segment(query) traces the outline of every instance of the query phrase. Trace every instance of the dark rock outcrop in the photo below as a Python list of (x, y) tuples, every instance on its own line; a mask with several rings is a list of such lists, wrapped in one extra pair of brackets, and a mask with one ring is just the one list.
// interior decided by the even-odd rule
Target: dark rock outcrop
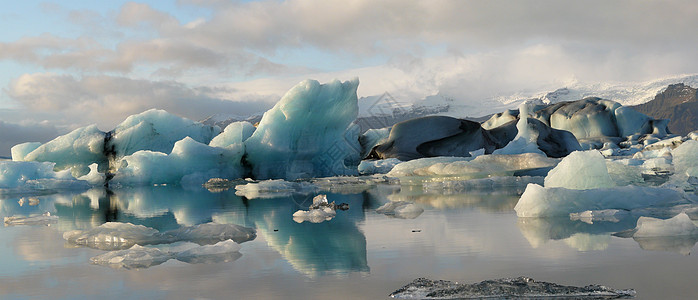
[(670, 85), (663, 91), (657, 94), (654, 99), (646, 103), (631, 107), (638, 111), (654, 118), (663, 119), (669, 119), (668, 127), (671, 132), (682, 135), (685, 135), (692, 131), (698, 129), (698, 89), (680, 83)]

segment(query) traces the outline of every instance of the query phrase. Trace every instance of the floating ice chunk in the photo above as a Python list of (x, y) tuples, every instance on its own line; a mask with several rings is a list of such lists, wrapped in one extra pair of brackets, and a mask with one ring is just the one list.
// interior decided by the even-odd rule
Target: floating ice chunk
[(55, 190), (67, 190), (88, 189), (90, 186), (88, 182), (76, 179), (71, 175), (69, 170), (54, 172), (54, 163), (50, 162), (30, 162), (8, 161), (0, 161), (0, 194), (19, 193), (26, 193)]
[(274, 180), (266, 180), (255, 183), (250, 183), (235, 186), (236, 191), (236, 195), (245, 197), (249, 199), (262, 198), (272, 198), (291, 195), (294, 194), (310, 194), (317, 191), (317, 186), (314, 185), (308, 182), (292, 182), (281, 179)]
[(522, 298), (531, 299), (560, 297), (564, 298), (585, 299), (604, 299), (633, 297), (636, 293), (634, 289), (619, 290), (599, 285), (588, 285), (583, 287), (567, 286), (546, 282), (536, 282), (533, 278), (523, 277), (488, 280), (472, 284), (462, 284), (454, 282), (441, 280), (432, 280), (424, 278), (419, 278), (390, 294), (390, 298), (409, 299), (472, 299), (495, 298), (500, 299)]
[(693, 140), (698, 140), (698, 130), (695, 131), (691, 132), (687, 135), (687, 138)]
[(135, 225), (130, 223), (108, 222), (86, 231), (76, 230), (63, 233), (63, 238), (72, 244), (105, 250), (127, 249), (136, 244), (143, 245), (151, 245), (172, 243), (186, 241), (201, 244), (211, 244), (230, 239), (240, 243), (256, 238), (256, 233), (254, 229), (232, 224), (223, 224), (209, 223), (190, 226), (163, 232), (141, 225)]
[(698, 177), (698, 141), (692, 140), (688, 140), (673, 150), (671, 152), (676, 173), (686, 176), (691, 176)]
[(404, 219), (415, 219), (424, 212), (424, 209), (420, 207), (413, 203), (404, 201), (392, 201), (387, 203), (376, 209), (377, 213), (383, 214), (394, 217)]
[(589, 210), (577, 213), (569, 213), (570, 220), (579, 220), (586, 223), (591, 224), (595, 222), (612, 222), (616, 223), (630, 214), (627, 210), (609, 209), (602, 210)]
[(660, 237), (665, 236), (687, 236), (698, 235), (698, 228), (686, 213), (681, 213), (671, 218), (665, 220), (649, 217), (640, 217), (637, 222), (636, 231), (633, 236), (635, 238)]
[(11, 150), (11, 156), (13, 161), (25, 161), (25, 159), (26, 155), (38, 148), (38, 147), (42, 145), (40, 142), (28, 142), (26, 143), (18, 144), (12, 147)]
[(303, 81), (288, 91), (276, 105), (264, 114), (257, 129), (250, 138), (245, 141), (247, 155), (246, 160), (252, 167), (252, 173), (255, 179), (293, 179), (358, 174), (356, 167), (359, 163), (361, 147), (358, 140), (359, 126), (350, 124), (356, 119), (358, 111), (358, 102), (356, 94), (358, 79), (345, 82), (335, 81), (325, 84), (312, 80)]
[(52, 216), (49, 211), (45, 213), (38, 215), (30, 215), (29, 217), (15, 216), (5, 217), (4, 222), (5, 226), (29, 225), (30, 226), (48, 226), (54, 224), (58, 222), (58, 216)]
[(208, 144), (212, 138), (220, 133), (220, 128), (210, 126), (171, 114), (163, 110), (152, 109), (138, 114), (129, 116), (112, 131), (109, 134), (106, 144), (106, 149), (114, 155), (117, 160), (122, 157), (133, 154), (141, 150), (148, 150), (156, 152), (171, 153), (176, 142), (188, 137), (200, 143)]
[(244, 173), (240, 160), (244, 151), (242, 144), (237, 144), (226, 148), (212, 147), (196, 141), (189, 137), (186, 137), (180, 141), (176, 142), (169, 156), (163, 153), (144, 150), (137, 152), (122, 159), (116, 174), (110, 182), (116, 184), (130, 185), (159, 184), (201, 185), (211, 178), (238, 178)]
[(135, 225), (130, 223), (108, 222), (86, 231), (76, 230), (65, 232), (62, 237), (70, 243), (77, 245), (104, 250), (128, 249), (137, 244), (143, 245), (148, 244), (157, 244), (159, 239), (158, 230), (141, 225)]
[(217, 263), (233, 261), (242, 256), (239, 252), (241, 246), (233, 240), (224, 240), (226, 241), (221, 241), (213, 245), (206, 245), (192, 248), (175, 254), (175, 258), (178, 260), (189, 263)]
[(256, 233), (255, 229), (233, 224), (204, 223), (206, 224), (201, 224), (172, 230), (162, 233), (163, 240), (182, 241), (188, 241), (200, 244), (211, 244), (230, 239), (238, 243), (241, 243), (256, 238)]
[(542, 154), (530, 153), (510, 155), (484, 155), (473, 158), (443, 157), (429, 158), (419, 159), (401, 163), (395, 166), (387, 175), (396, 177), (415, 176), (437, 176), (450, 175), (469, 176), (474, 178), (501, 175), (512, 175), (519, 171), (553, 167), (558, 163), (559, 159), (549, 158)]
[(618, 209), (629, 210), (652, 206), (668, 206), (687, 203), (691, 202), (685, 192), (675, 189), (652, 187), (630, 186), (582, 190), (562, 188), (549, 188), (534, 184), (529, 184), (514, 208), (519, 217), (533, 217), (566, 216), (573, 213), (589, 210)]
[(333, 202), (329, 204), (326, 195), (322, 194), (313, 198), (313, 204), (310, 206), (308, 211), (298, 210), (293, 214), (293, 218), (297, 223), (301, 223), (305, 221), (308, 221), (312, 223), (319, 223), (333, 219), (336, 215), (336, 210), (339, 209), (344, 210), (348, 209), (348, 205), (344, 203), (338, 205)]
[(575, 151), (566, 157), (554, 168), (546, 175), (544, 186), (548, 188), (558, 187), (570, 189), (580, 189), (608, 188), (615, 185), (608, 172), (605, 159), (598, 151), (594, 150), (588, 151)]
[(606, 165), (609, 175), (615, 185), (620, 186), (631, 185), (635, 185), (645, 183), (642, 175), (642, 169), (639, 167), (621, 163), (619, 162), (607, 160)]
[(228, 125), (222, 133), (216, 136), (210, 141), (209, 145), (215, 147), (226, 147), (234, 144), (238, 144), (242, 143), (246, 140), (252, 135), (255, 130), (255, 126), (245, 120), (240, 122), (234, 122)]
[(390, 172), (394, 166), (402, 162), (402, 161), (396, 158), (388, 158), (390, 159), (376, 160), (367, 160), (361, 161), (358, 167), (359, 174), (364, 175), (380, 174), (384, 174)]
[(90, 263), (95, 264), (102, 265), (117, 269), (142, 269), (147, 268), (161, 264), (172, 258), (173, 255), (156, 248), (151, 248), (134, 245), (128, 249), (112, 251), (90, 258)]
[(23, 161), (30, 161), (53, 162), (55, 170), (66, 170), (72, 168), (73, 175), (77, 177), (87, 174), (89, 170), (88, 166), (94, 163), (106, 166), (107, 162), (107, 158), (104, 154), (104, 147), (105, 133), (101, 131), (94, 124), (90, 126), (79, 128), (65, 135), (56, 138), (38, 147), (24, 156)]

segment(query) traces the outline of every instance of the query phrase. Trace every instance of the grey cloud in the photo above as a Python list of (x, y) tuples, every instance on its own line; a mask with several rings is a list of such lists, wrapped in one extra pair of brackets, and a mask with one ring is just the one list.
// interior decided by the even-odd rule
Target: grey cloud
[(244, 115), (263, 112), (270, 107), (277, 98), (267, 96), (241, 95), (239, 99), (228, 100), (222, 99), (217, 95), (233, 94), (233, 91), (220, 87), (189, 87), (176, 81), (150, 81), (111, 76), (85, 76), (79, 79), (69, 75), (64, 75), (37, 73), (39, 74), (26, 74), (15, 80), (6, 88), (6, 93), (30, 111), (37, 111), (44, 114), (52, 113), (54, 123), (61, 119), (70, 120), (83, 120), (84, 124), (70, 124), (80, 126), (95, 123), (104, 130), (109, 130), (128, 116), (153, 108), (164, 109), (168, 111), (194, 120), (198, 120), (217, 113)]
[(59, 131), (53, 126), (43, 123), (19, 124), (0, 121), (0, 157), (10, 157), (10, 148), (15, 145), (26, 142), (46, 142), (54, 138), (59, 135)]

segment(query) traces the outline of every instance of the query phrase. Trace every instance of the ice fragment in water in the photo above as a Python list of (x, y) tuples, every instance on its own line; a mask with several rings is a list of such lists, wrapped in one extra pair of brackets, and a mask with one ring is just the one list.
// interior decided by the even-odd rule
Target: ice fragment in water
[(313, 223), (319, 223), (333, 219), (336, 215), (336, 209), (344, 210), (348, 209), (348, 205), (345, 203), (338, 204), (338, 205), (333, 202), (330, 203), (329, 204), (325, 194), (321, 194), (313, 198), (313, 204), (310, 206), (308, 211), (300, 210), (296, 211), (293, 215), (293, 219), (298, 223), (306, 221)]
[(65, 232), (62, 237), (67, 241), (72, 244), (105, 250), (127, 249), (136, 244), (144, 245), (145, 244), (154, 244), (159, 239), (158, 230), (141, 225), (135, 225), (130, 223), (108, 222), (86, 231), (76, 230)]
[(698, 235), (698, 228), (686, 213), (681, 213), (671, 218), (665, 220), (649, 217), (640, 217), (637, 222), (636, 231), (633, 236), (635, 238), (669, 236), (685, 236)]
[(390, 294), (391, 298), (408, 299), (467, 299), (500, 298), (504, 299), (515, 298), (544, 298), (559, 297), (573, 299), (609, 299), (634, 297), (636, 293), (633, 289), (618, 290), (600, 285), (588, 285), (583, 287), (567, 286), (546, 282), (537, 282), (530, 278), (524, 276), (516, 278), (508, 278), (484, 281), (472, 284), (460, 284), (455, 282), (440, 280), (432, 280), (424, 278), (419, 278)]

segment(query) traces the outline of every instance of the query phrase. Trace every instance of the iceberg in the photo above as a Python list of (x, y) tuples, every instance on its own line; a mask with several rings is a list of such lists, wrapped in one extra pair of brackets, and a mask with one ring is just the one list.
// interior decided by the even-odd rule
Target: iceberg
[(139, 114), (129, 116), (113, 130), (106, 134), (105, 151), (112, 159), (117, 161), (122, 157), (133, 154), (141, 150), (147, 150), (156, 152), (169, 153), (173, 150), (176, 142), (188, 137), (200, 143), (208, 144), (214, 136), (218, 135), (221, 131), (219, 127), (215, 126), (210, 126), (171, 114), (163, 110), (151, 109)]
[(419, 278), (390, 294), (390, 298), (407, 299), (481, 299), (486, 298), (509, 299), (521, 299), (556, 298), (555, 297), (581, 299), (605, 299), (634, 297), (636, 292), (632, 289), (619, 290), (600, 285), (588, 285), (583, 287), (567, 286), (546, 282), (538, 282), (531, 278), (522, 276), (517, 278), (507, 278), (484, 281), (472, 284), (462, 284), (454, 282), (441, 280), (432, 280), (424, 278)]
[(201, 185), (213, 178), (223, 178), (232, 179), (241, 177), (245, 172), (240, 162), (244, 152), (243, 144), (235, 144), (226, 148), (212, 147), (196, 141), (188, 136), (181, 140), (176, 142), (169, 155), (159, 152), (143, 150), (122, 158), (113, 178), (109, 184), (136, 185), (167, 184)]
[(376, 213), (378, 213), (397, 218), (406, 219), (415, 219), (424, 212), (424, 209), (420, 207), (413, 203), (404, 201), (391, 201), (387, 203), (376, 209)]
[(127, 249), (135, 245), (147, 245), (168, 244), (183, 241), (194, 242), (202, 245), (211, 244), (230, 239), (238, 243), (246, 242), (257, 237), (254, 229), (232, 224), (226, 224), (208, 223), (184, 227), (164, 232), (141, 225), (135, 225), (130, 223), (108, 222), (86, 231), (76, 230), (65, 232), (62, 237), (71, 244), (104, 250), (118, 250)]
[(11, 150), (11, 157), (13, 161), (25, 161), (25, 157), (30, 153), (42, 145), (42, 143), (38, 142), (28, 142), (26, 143), (18, 144), (12, 147)]
[(606, 188), (615, 186), (608, 172), (606, 161), (599, 151), (594, 150), (588, 151), (578, 151), (574, 152), (562, 159), (559, 164), (549, 172), (545, 179), (544, 186), (552, 188), (555, 187), (562, 188), (583, 190), (583, 189)]
[(552, 187), (552, 188), (545, 187), (535, 184), (529, 184), (514, 208), (519, 217), (537, 217), (566, 216), (570, 214), (590, 210), (616, 209), (629, 210), (653, 206), (669, 207), (680, 204), (692, 203), (694, 201), (683, 191), (669, 188), (634, 186), (628, 186), (590, 189), (584, 190)]
[(522, 172), (538, 169), (546, 169), (551, 168), (559, 162), (559, 159), (549, 158), (542, 154), (530, 153), (523, 154), (507, 155), (499, 155), (495, 154), (478, 156), (474, 158), (452, 157), (446, 157), (424, 158), (401, 163), (396, 166), (386, 175), (396, 177), (421, 176), (461, 176), (474, 178), (478, 178), (502, 175), (523, 175)]
[(307, 182), (292, 182), (281, 179), (277, 179), (275, 180), (264, 180), (256, 183), (252, 182), (235, 186), (236, 191), (235, 194), (249, 199), (262, 198), (273, 198), (291, 195), (294, 194), (310, 194), (315, 193), (318, 189), (317, 185)]
[(296, 211), (293, 215), (293, 219), (298, 223), (306, 221), (313, 223), (319, 223), (333, 219), (336, 215), (336, 209), (344, 210), (348, 209), (348, 205), (343, 203), (338, 205), (333, 202), (328, 204), (327, 196), (323, 194), (313, 197), (313, 202), (308, 211), (300, 210)]
[(90, 184), (86, 181), (76, 179), (70, 174), (70, 170), (54, 171), (55, 163), (50, 162), (0, 161), (0, 194), (31, 193), (41, 193), (50, 192), (58, 190), (77, 190), (82, 189), (86, 190), (90, 188)]
[(351, 81), (341, 82), (336, 80), (326, 84), (311, 80), (304, 81), (289, 90), (275, 106), (264, 114), (256, 130), (245, 142), (246, 151), (245, 162), (250, 165), (253, 179), (284, 179), (293, 180), (301, 178), (321, 177), (343, 175), (358, 175), (357, 167), (360, 161), (359, 126), (351, 123), (356, 119), (358, 111), (358, 102), (356, 94), (358, 78)]
[(137, 244), (141, 245), (152, 244), (159, 244), (158, 230), (141, 225), (135, 225), (130, 223), (108, 222), (86, 231), (78, 230), (68, 231), (63, 234), (63, 238), (69, 243), (76, 245), (105, 250), (112, 250), (127, 249), (132, 247)]
[(216, 136), (210, 141), (209, 146), (216, 147), (227, 147), (236, 144), (241, 144), (245, 142), (253, 133), (256, 129), (253, 124), (245, 121), (239, 122), (234, 122), (230, 124), (225, 128), (223, 132)]
[(105, 133), (99, 130), (95, 124), (89, 126), (76, 129), (66, 135), (60, 136), (48, 142), (37, 147), (32, 151), (22, 157), (21, 153), (35, 146), (35, 143), (30, 146), (21, 144), (16, 148), (17, 158), (26, 161), (51, 162), (55, 163), (54, 169), (58, 171), (71, 169), (72, 174), (76, 177), (86, 175), (90, 170), (88, 166), (94, 163), (100, 165), (102, 169), (106, 169), (108, 162), (104, 154), (104, 147)]
[(544, 152), (539, 149), (537, 142), (538, 136), (533, 133), (529, 128), (529, 107), (533, 104), (528, 102), (523, 102), (519, 107), (519, 119), (516, 124), (517, 134), (513, 139), (502, 148), (495, 150), (492, 154), (510, 154), (533, 153), (544, 154)]
[(665, 220), (649, 217), (640, 217), (637, 222), (637, 226), (633, 235), (634, 238), (662, 237), (673, 236), (691, 236), (698, 235), (698, 228), (686, 213), (681, 213), (671, 218)]
[(362, 150), (361, 155), (361, 159), (366, 158), (375, 146), (384, 142), (390, 135), (391, 127), (385, 127), (387, 128), (373, 129), (369, 129), (365, 132), (359, 136), (359, 140)]

